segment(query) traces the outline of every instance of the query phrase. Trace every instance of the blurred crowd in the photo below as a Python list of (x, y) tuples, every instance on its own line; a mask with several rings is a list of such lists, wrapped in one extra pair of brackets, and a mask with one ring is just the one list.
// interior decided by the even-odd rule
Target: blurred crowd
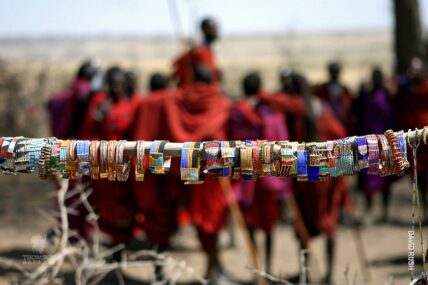
[[(351, 90), (341, 82), (342, 65), (335, 61), (327, 66), (328, 78), (325, 83), (311, 85), (302, 73), (285, 66), (278, 71), (278, 90), (265, 90), (259, 72), (251, 71), (242, 78), (242, 99), (232, 103), (222, 89), (221, 76), (212, 47), (219, 36), (216, 22), (208, 18), (201, 22), (202, 42), (194, 45), (173, 61), (171, 74), (154, 73), (150, 78), (146, 94), (140, 94), (136, 73), (114, 66), (103, 72), (96, 61), (90, 60), (82, 64), (69, 88), (52, 96), (49, 102), (51, 117), (52, 135), (62, 139), (71, 138), (94, 140), (167, 140), (177, 142), (223, 140), (255, 140), (326, 141), (348, 136), (381, 133), (390, 128), (396, 130), (428, 126), (428, 79), (425, 75), (422, 61), (416, 58), (411, 61), (407, 72), (387, 79), (380, 68), (372, 68), (371, 81), (361, 84), (360, 90)], [(207, 258), (206, 276), (213, 280), (226, 275), (219, 258), (218, 237), (227, 222), (228, 201), (225, 195), (225, 187), (232, 187), (252, 241), (256, 230), (261, 230), (265, 237), (265, 269), (270, 273), (274, 229), (285, 205), (293, 213), (297, 237), (302, 249), (308, 248), (311, 237), (325, 235), (327, 263), (326, 281), (331, 282), (333, 271), (336, 227), (341, 212), (352, 214), (352, 206), (346, 177), (315, 183), (301, 182), (273, 177), (265, 177), (255, 181), (222, 181), (218, 179), (207, 179), (202, 185), (183, 185), (179, 177), (178, 161), (174, 160), (170, 175), (166, 176), (146, 175), (145, 182), (135, 182), (133, 178), (126, 182), (91, 181), (91, 186), (94, 190), (90, 198), (99, 215), (100, 228), (116, 243), (129, 243), (144, 236), (159, 252), (168, 249), (170, 240), (180, 224), (192, 223), (195, 227), (203, 250)], [(368, 217), (372, 210), (374, 193), (382, 193), (383, 209), (382, 221), (388, 221), (388, 205), (393, 178), (362, 175), (358, 178), (358, 187), (365, 198)], [(90, 238), (91, 230), (85, 219), (85, 209), (78, 209), (81, 216), (70, 216), (70, 227), (86, 238)], [(418, 166), (420, 187), (425, 194), (427, 175), (426, 159), (422, 158)], [(156, 271), (157, 279), (163, 276), (159, 267)], [(419, 156), (427, 157), (428, 153), (422, 151)]]

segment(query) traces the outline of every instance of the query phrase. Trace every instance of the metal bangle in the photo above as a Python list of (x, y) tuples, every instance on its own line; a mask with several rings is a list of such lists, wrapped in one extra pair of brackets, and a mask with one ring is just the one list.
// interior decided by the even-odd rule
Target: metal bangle
[(100, 154), (99, 156), (100, 148), (100, 142), (98, 141), (92, 141), (90, 144), (90, 171), (91, 179), (99, 179), (100, 175), (100, 164), (99, 160)]
[(116, 175), (117, 177), (116, 168), (116, 153), (117, 141), (113, 140), (111, 141), (109, 141), (107, 147), (107, 179), (110, 181), (116, 181)]
[(136, 152), (136, 162), (135, 177), (136, 181), (144, 181), (145, 171), (144, 165), (145, 149), (144, 141), (137, 141), (136, 144), (137, 151)]
[(99, 166), (100, 178), (102, 179), (106, 179), (108, 176), (108, 170), (107, 172), (108, 166), (108, 161), (107, 163), (108, 157), (108, 141), (102, 140), (100, 143), (99, 150), (100, 148), (100, 161)]

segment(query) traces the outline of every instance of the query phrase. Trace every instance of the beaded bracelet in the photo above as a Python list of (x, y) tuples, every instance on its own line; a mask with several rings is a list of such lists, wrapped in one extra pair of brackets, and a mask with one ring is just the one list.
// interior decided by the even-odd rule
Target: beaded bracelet
[(339, 141), (338, 143), (339, 147), (339, 151), (340, 153), (337, 159), (336, 164), (337, 169), (336, 171), (336, 175), (339, 176), (352, 176), (354, 173), (354, 158), (352, 149), (355, 142), (355, 137), (351, 137)]
[(2, 167), (4, 174), (16, 174), (15, 165), (15, 149), (17, 144), (19, 140), (23, 139), (23, 137), (15, 137), (13, 138), (12, 138), (7, 148), (6, 159), (6, 160), (2, 165)]
[(27, 172), (29, 161), (29, 153), (28, 155), (29, 149), (28, 151), (29, 145), (29, 140), (27, 139), (22, 139), (17, 142), (15, 149), (15, 171), (19, 173), (23, 173)]
[(315, 142), (311, 142), (306, 144), (306, 148), (308, 153), (309, 159), (308, 168), (307, 166), (308, 180), (310, 182), (314, 182), (319, 180), (320, 172), (320, 156), (317, 149), (316, 144)]
[(291, 146), (289, 142), (285, 141), (287, 142), (282, 142), (280, 143), (281, 149), (281, 166), (280, 177), (286, 177), (290, 175), (290, 169), (294, 163), (293, 158), (293, 154), (291, 150)]
[(54, 175), (58, 177), (62, 177), (62, 175), (60, 171), (59, 170), (59, 157), (61, 145), (61, 141), (59, 140), (53, 140), (51, 144), (52, 148), (51, 150), (50, 161), (50, 167), (51, 175)]
[(78, 163), (77, 172), (82, 175), (86, 175), (86, 176), (90, 174), (90, 170), (89, 151), (90, 142), (88, 141), (77, 141), (76, 147)]
[(329, 160), (328, 156), (327, 143), (317, 143), (316, 146), (320, 157), (319, 168), (319, 180), (322, 181), (326, 181), (330, 179), (330, 175)]
[(223, 158), (221, 157), (220, 148), (220, 142), (216, 141), (213, 141), (209, 142), (205, 142), (203, 145), (205, 154), (205, 158), (207, 171), (213, 174), (218, 175), (223, 173), (224, 166), (223, 163)]
[(145, 171), (144, 161), (145, 153), (145, 146), (144, 141), (140, 141), (137, 141), (136, 146), (137, 151), (136, 158), (135, 181), (144, 181)]
[(372, 175), (378, 175), (379, 173), (380, 164), (379, 149), (378, 139), (376, 135), (367, 135), (366, 137), (368, 149), (368, 156), (369, 168), (367, 172), (367, 174)]
[(384, 132), (384, 134), (387, 139), (387, 140), (392, 151), (392, 167), (391, 174), (398, 175), (403, 175), (404, 173), (404, 166), (403, 161), (398, 144), (398, 139), (394, 132), (390, 129)]
[(192, 142), (185, 142), (181, 151), (181, 169), (180, 167), (181, 180), (186, 181), (185, 185), (186, 184), (193, 184), (194, 182), (199, 183), (200, 177), (200, 153), (199, 144)]
[(69, 141), (67, 140), (62, 140), (61, 143), (59, 154), (59, 171), (60, 171), (63, 178), (67, 178), (68, 177), (68, 173), (66, 173), (67, 161), (67, 146)]
[(241, 141), (233, 141), (235, 142), (230, 142), (234, 144), (235, 144), (234, 152), (235, 150), (234, 158), (235, 156), (235, 162), (232, 168), (232, 179), (237, 180), (240, 178), (241, 170), (241, 164), (240, 151), (241, 145), (244, 143)]
[(50, 165), (50, 158), (52, 147), (50, 143), (48, 142), (42, 147), (41, 151), (41, 155), (39, 161), (39, 177), (42, 179), (47, 179), (50, 173), (49, 167)]
[(223, 160), (223, 169), (222, 176), (226, 177), (231, 176), (232, 172), (232, 168), (235, 162), (235, 147), (234, 149), (235, 144), (232, 140), (232, 142), (222, 141), (221, 144), (221, 156)]
[(308, 155), (305, 148), (305, 143), (302, 143), (298, 145), (297, 152), (297, 180), (300, 181), (308, 181), (307, 164)]
[(410, 166), (410, 164), (407, 157), (407, 147), (406, 142), (404, 138), (404, 134), (403, 130), (396, 132), (398, 146), (400, 150), (400, 154), (402, 158), (403, 163), (403, 167), (404, 169), (408, 169)]
[(327, 154), (328, 164), (330, 173), (330, 177), (336, 177), (336, 173), (337, 159), (338, 154), (339, 153), (335, 152), (335, 146), (336, 142), (334, 141), (328, 141), (326, 142)]
[(368, 152), (367, 139), (365, 136), (361, 136), (356, 138), (357, 148), (357, 167), (356, 171), (357, 170), (362, 173), (367, 173), (369, 167), (369, 163), (368, 156), (369, 156)]
[(164, 156), (163, 152), (165, 146), (168, 141), (154, 141), (152, 144), (150, 151), (149, 158), (149, 167), (150, 171), (154, 174), (164, 174), (168, 173), (170, 168), (171, 162), (171, 156)]

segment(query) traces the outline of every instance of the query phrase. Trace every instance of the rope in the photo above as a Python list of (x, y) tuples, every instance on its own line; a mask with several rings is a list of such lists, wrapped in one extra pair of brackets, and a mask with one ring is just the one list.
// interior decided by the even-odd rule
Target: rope
[[(420, 205), (419, 191), (418, 187), (417, 164), (417, 148), (419, 147), (421, 139), (419, 136), (415, 136), (418, 138), (412, 142), (410, 140), (407, 136), (407, 142), (412, 150), (413, 167), (412, 188), (412, 230), (413, 232), (415, 227), (415, 223), (416, 207), (418, 212), (418, 222), (419, 230), (421, 245), (422, 256), (423, 268), (424, 276), (426, 276), (426, 264), (425, 262), (426, 258), (425, 254), (423, 233), (422, 226), (422, 211)], [(414, 277), (413, 275), (413, 271), (411, 271), (411, 281)], [(423, 141), (426, 142), (426, 136), (423, 136)], [(426, 130), (424, 128), (422, 134), (425, 134)], [(416, 133), (418, 133), (418, 129), (416, 129)]]

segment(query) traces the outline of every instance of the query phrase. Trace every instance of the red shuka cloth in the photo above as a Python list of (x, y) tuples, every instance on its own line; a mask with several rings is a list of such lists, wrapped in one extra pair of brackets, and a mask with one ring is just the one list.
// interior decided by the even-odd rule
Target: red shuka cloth
[[(242, 179), (234, 183), (234, 189), (236, 194), (240, 194), (238, 198), (245, 221), (248, 226), (261, 229), (267, 233), (271, 232), (274, 225), (281, 213), (281, 206), (280, 202), (285, 196), (289, 190), (289, 181), (283, 178), (273, 177), (264, 177), (254, 181), (243, 181)], [(255, 140), (260, 139), (273, 140), (288, 140), (288, 134), (284, 113), (272, 110), (266, 103), (260, 103), (253, 107), (247, 102), (243, 101), (235, 104), (231, 109), (230, 124), (230, 139), (237, 140), (243, 140), (248, 139)], [(260, 97), (269, 95), (262, 93)]]
[(318, 85), (313, 88), (313, 93), (329, 105), (333, 113), (340, 122), (342, 122), (348, 134), (352, 134), (353, 130), (352, 104), (353, 101), (351, 92), (346, 86), (340, 85), (341, 89), (341, 93), (334, 97), (330, 94), (330, 83), (326, 83)]
[[(101, 230), (107, 233), (117, 242), (128, 242), (132, 237), (132, 229), (135, 212), (130, 182), (114, 182), (103, 180), (93, 180), (92, 185), (94, 191), (90, 197), (90, 201), (94, 206), (99, 216), (99, 223)], [(130, 102), (124, 98), (115, 103), (111, 103), (108, 108), (104, 117), (101, 121), (95, 119), (101, 107), (107, 100), (107, 96), (103, 91), (94, 96), (89, 104), (88, 112), (85, 119), (85, 123), (81, 131), (81, 139), (96, 140), (117, 140), (130, 139), (127, 137), (133, 120), (132, 106)]]
[(193, 67), (199, 64), (205, 64), (210, 68), (212, 76), (212, 82), (218, 82), (219, 78), (219, 74), (217, 66), (214, 55), (212, 50), (209, 46), (205, 45), (200, 45), (191, 48), (186, 52), (174, 60), (173, 64), (174, 72), (174, 76), (180, 86), (183, 86), (189, 83), (194, 82), (193, 73)]
[[(304, 223), (310, 236), (315, 236), (321, 233), (326, 234), (328, 238), (333, 238), (335, 234), (337, 222), (340, 212), (343, 207), (347, 208), (351, 207), (351, 202), (346, 177), (338, 177), (328, 181), (320, 181), (315, 183), (305, 182), (296, 182), (295, 192), (295, 197), (300, 209)], [(346, 132), (343, 126), (332, 113), (327, 106), (324, 105), (321, 112), (317, 116), (317, 137), (319, 141), (324, 141), (342, 138), (346, 136)]]
[(75, 79), (72, 83), (70, 87), (64, 91), (53, 95), (49, 99), (48, 104), (48, 108), (51, 116), (50, 117), (52, 135), (56, 137), (65, 139), (70, 137), (74, 130), (72, 130), (74, 117), (79, 101), (83, 101), (89, 93), (90, 89), (90, 82), (86, 80), (80, 79)]
[[(148, 96), (143, 99), (138, 109), (133, 137), (134, 140), (168, 140), (176, 142), (195, 141), (226, 140), (226, 126), (229, 114), (230, 102), (221, 94), (218, 84), (193, 83), (171, 93), (157, 96)], [(176, 216), (179, 198), (183, 195), (188, 196), (188, 205), (192, 219), (198, 230), (208, 233), (217, 233), (222, 227), (225, 222), (227, 203), (220, 185), (216, 179), (207, 179), (203, 185), (183, 185), (179, 177), (179, 159), (173, 159), (170, 175), (164, 176), (158, 176), (147, 173), (145, 182), (134, 182), (134, 192), (139, 208), (145, 216), (144, 229), (154, 243), (166, 243), (175, 229), (177, 220)], [(158, 221), (159, 212), (172, 214), (161, 217), (169, 222), (162, 223)], [(160, 186), (166, 191), (159, 192)]]
[(404, 91), (400, 91), (397, 95), (396, 100), (396, 111), (397, 115), (396, 119), (397, 123), (401, 127), (405, 129), (412, 128), (423, 128), (424, 126), (428, 126), (428, 79), (424, 79), (421, 83), (414, 88), (407, 88), (410, 90)]
[[(421, 129), (425, 126), (428, 126), (428, 78), (426, 78), (414, 88), (410, 86), (403, 90), (399, 90), (395, 100), (396, 121), (397, 127), (405, 130), (417, 128)], [(428, 169), (428, 149), (425, 145), (421, 145), (418, 149), (418, 161), (417, 166), (419, 171)], [(411, 153), (411, 149), (408, 147), (408, 153)]]

